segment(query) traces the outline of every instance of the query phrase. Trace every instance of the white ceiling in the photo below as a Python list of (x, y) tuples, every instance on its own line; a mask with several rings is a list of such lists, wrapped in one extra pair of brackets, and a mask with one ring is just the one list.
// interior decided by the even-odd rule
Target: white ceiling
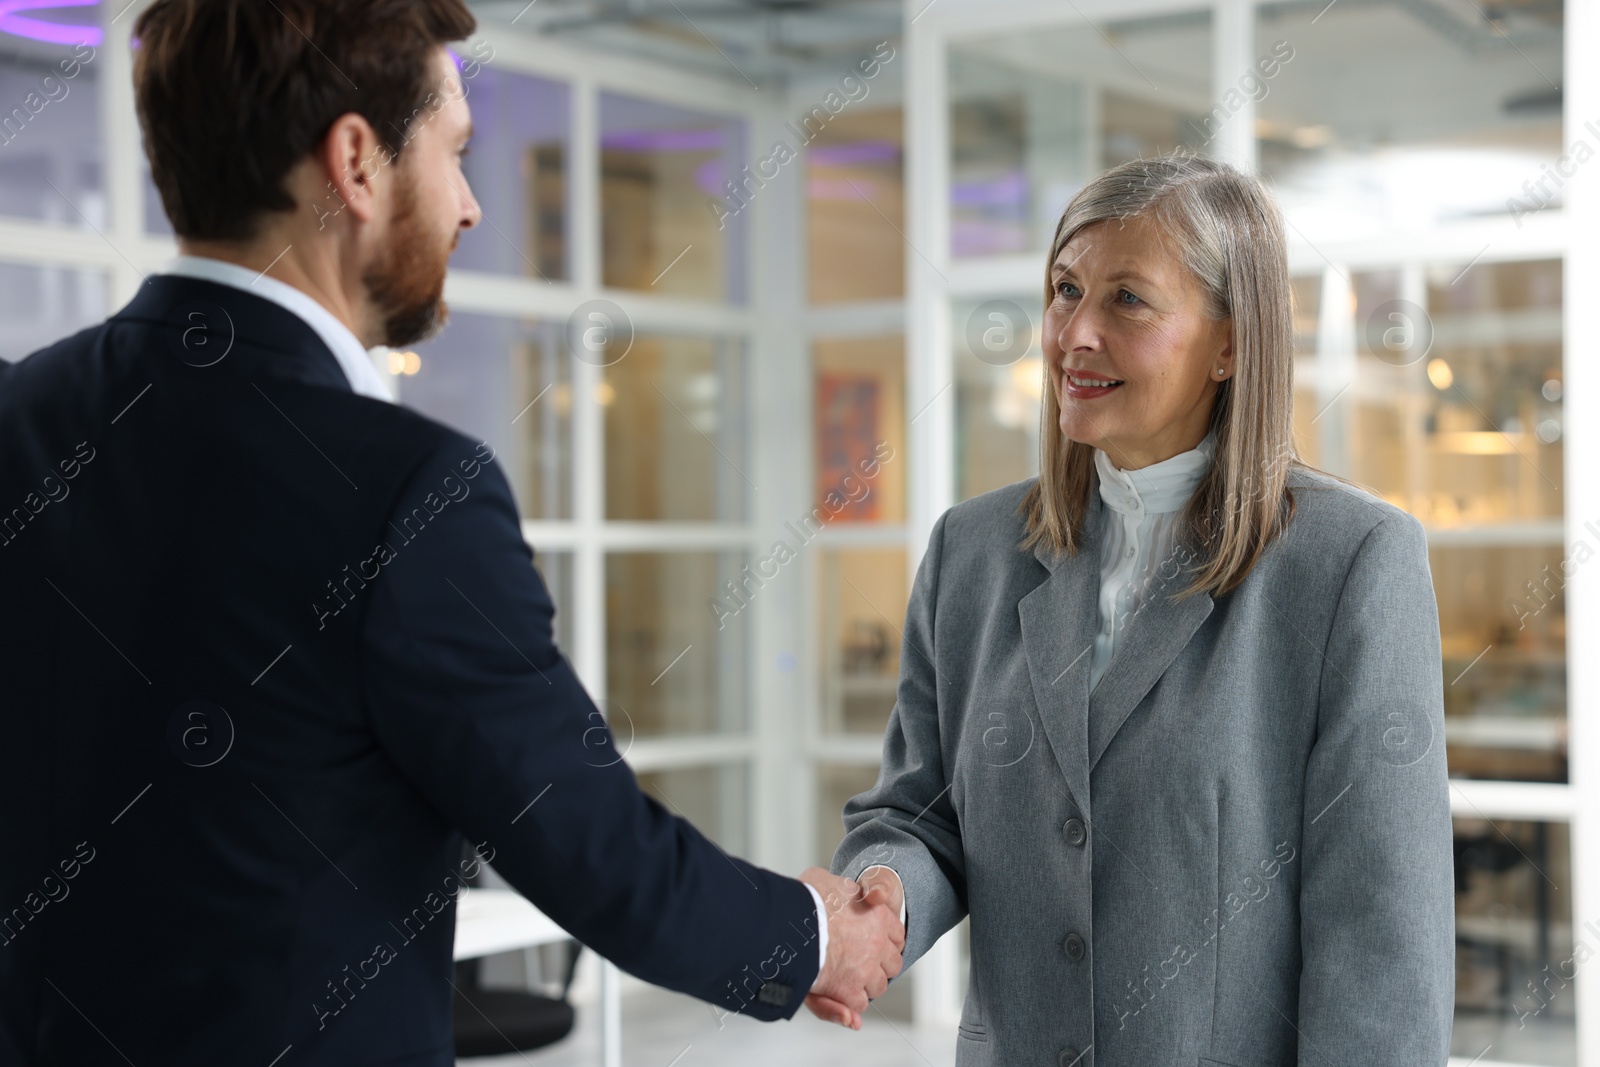
[(783, 85), (849, 66), (883, 40), (898, 40), (901, 30), (901, 0), (535, 0), (468, 0), (482, 22), (531, 28), (551, 37), (593, 48), (652, 59), (678, 68), (758, 86)]

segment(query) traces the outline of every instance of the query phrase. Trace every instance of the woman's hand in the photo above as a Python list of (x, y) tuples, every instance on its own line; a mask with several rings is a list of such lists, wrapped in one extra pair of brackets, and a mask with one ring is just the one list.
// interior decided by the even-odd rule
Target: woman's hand
[(897, 916), (901, 916), (904, 905), (904, 892), (901, 880), (894, 870), (886, 866), (873, 866), (864, 871), (856, 880), (862, 888), (865, 902), (870, 905), (883, 904), (889, 911)]

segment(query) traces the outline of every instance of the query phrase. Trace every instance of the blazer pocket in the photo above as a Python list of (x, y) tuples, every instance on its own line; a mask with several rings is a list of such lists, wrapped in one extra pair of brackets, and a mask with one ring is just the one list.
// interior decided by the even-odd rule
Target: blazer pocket
[(962, 1039), (980, 1043), (988, 1043), (989, 1039), (986, 1028), (981, 1025), (963, 1020), (958, 1027), (958, 1039)]

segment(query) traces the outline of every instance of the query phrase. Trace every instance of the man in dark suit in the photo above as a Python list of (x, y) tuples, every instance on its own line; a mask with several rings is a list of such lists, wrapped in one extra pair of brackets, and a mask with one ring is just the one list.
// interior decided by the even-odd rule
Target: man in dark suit
[(439, 328), (448, 252), (480, 215), (459, 167), (471, 121), (446, 45), (474, 28), (461, 0), (155, 0), (136, 24), (135, 92), (148, 155), (183, 256), (109, 320), (34, 354), (6, 373), (0, 399), (0, 643), (5, 692), (0, 777), (0, 1064), (451, 1064), (450, 965), (456, 893), (479, 862), (460, 863), (463, 834), (517, 889), (584, 943), (639, 977), (761, 1019), (790, 1018), (809, 993), (814, 1011), (850, 1025), (899, 969), (903, 930), (886, 908), (859, 900), (854, 883), (814, 868), (796, 882), (728, 856), (643, 794), (551, 634), (552, 603), (531, 561), (508, 485), (488, 447), (390, 401), (365, 349), (413, 342)]

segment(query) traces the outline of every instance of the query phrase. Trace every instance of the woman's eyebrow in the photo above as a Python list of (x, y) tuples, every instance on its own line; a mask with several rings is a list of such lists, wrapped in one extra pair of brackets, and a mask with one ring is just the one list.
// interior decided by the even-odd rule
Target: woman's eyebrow
[(1052, 276), (1055, 276), (1071, 272), (1076, 259), (1068, 263), (1056, 262), (1051, 265), (1050, 272)]
[[(1107, 275), (1105, 281), (1113, 283), (1130, 280), (1143, 284), (1155, 284), (1151, 279), (1132, 268), (1122, 268)], [(1066, 274), (1072, 273), (1073, 264), (1057, 262), (1051, 265), (1051, 276), (1056, 277)]]

